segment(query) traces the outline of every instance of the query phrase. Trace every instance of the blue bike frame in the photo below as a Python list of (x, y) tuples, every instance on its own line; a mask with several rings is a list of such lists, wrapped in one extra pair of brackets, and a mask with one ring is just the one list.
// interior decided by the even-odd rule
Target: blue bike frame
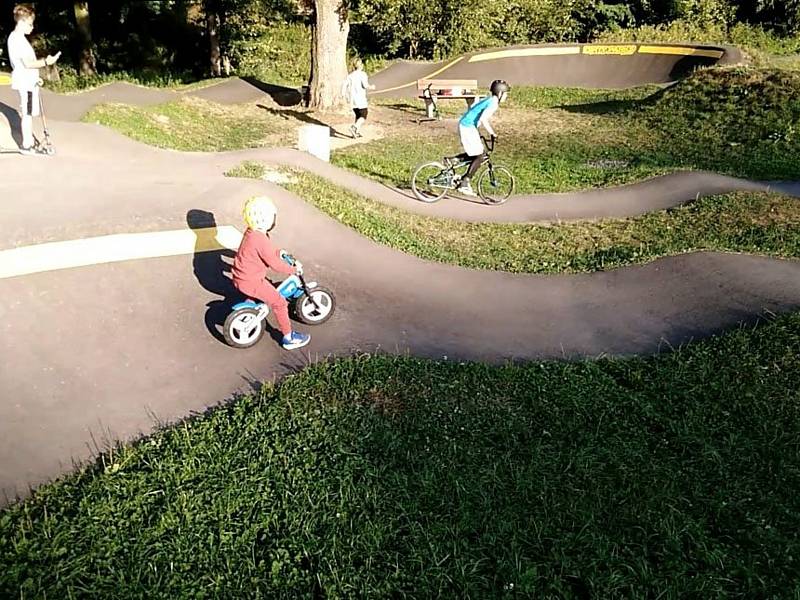
[[(299, 277), (295, 275), (291, 275), (282, 282), (276, 289), (282, 297), (288, 300), (296, 299), (303, 295), (303, 288)], [(231, 308), (234, 311), (245, 308), (260, 308), (265, 303), (247, 299), (246, 301), (238, 303)]]

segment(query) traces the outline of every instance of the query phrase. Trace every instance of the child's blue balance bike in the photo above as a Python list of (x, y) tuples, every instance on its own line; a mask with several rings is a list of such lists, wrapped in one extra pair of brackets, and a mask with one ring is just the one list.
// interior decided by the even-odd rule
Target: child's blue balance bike
[[(306, 282), (303, 275), (291, 275), (277, 287), (278, 293), (289, 302), (291, 312), (301, 322), (310, 325), (316, 325), (326, 322), (334, 313), (336, 301), (332, 291), (319, 285), (315, 282)], [(266, 319), (269, 313), (269, 307), (263, 303), (249, 299), (233, 306), (223, 325), (223, 335), (226, 342), (236, 348), (248, 348), (256, 344), (264, 334)], [(283, 257), (287, 263), (294, 265), (296, 260), (290, 255), (284, 253)]]

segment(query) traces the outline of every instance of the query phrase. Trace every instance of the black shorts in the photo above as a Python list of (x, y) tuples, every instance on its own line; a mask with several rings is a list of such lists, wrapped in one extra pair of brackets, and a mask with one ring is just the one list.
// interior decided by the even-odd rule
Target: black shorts
[(366, 108), (354, 108), (353, 111), (357, 120), (362, 118), (366, 119), (368, 115), (368, 109)]
[(38, 88), (34, 91), (27, 91), (23, 90), (19, 91), (20, 97), (20, 113), (22, 117), (33, 116), (39, 116), (40, 112), (39, 107), (39, 91)]

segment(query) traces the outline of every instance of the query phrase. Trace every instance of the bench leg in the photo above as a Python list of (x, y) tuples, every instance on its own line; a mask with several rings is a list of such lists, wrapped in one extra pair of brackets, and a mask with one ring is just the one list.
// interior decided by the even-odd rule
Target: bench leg
[(425, 98), (426, 116), (430, 119), (434, 118), (435, 104), (431, 98)]

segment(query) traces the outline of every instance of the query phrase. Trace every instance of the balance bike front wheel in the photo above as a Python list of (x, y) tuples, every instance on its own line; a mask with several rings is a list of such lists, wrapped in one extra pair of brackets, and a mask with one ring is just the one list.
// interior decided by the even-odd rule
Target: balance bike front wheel
[(318, 286), (310, 289), (307, 294), (303, 295), (294, 302), (294, 311), (297, 319), (306, 324), (311, 325), (316, 325), (321, 324), (329, 320), (335, 311), (336, 303), (335, 297), (332, 291), (326, 288)]

